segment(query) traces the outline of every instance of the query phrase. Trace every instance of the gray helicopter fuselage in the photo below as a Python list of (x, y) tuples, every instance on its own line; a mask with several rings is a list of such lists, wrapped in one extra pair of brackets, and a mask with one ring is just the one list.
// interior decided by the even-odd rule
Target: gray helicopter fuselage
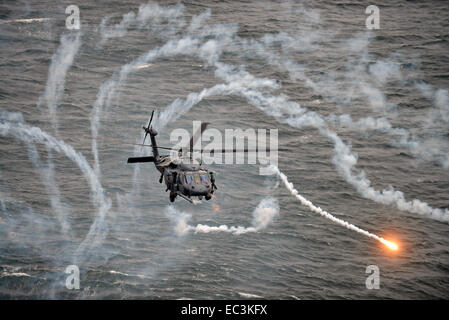
[(177, 194), (180, 193), (188, 197), (193, 196), (210, 196), (213, 192), (213, 187), (209, 173), (205, 168), (189, 159), (191, 163), (187, 163), (178, 158), (173, 159), (169, 156), (164, 156), (157, 159), (160, 161), (154, 161), (157, 168), (163, 175), (164, 180), (168, 190)]

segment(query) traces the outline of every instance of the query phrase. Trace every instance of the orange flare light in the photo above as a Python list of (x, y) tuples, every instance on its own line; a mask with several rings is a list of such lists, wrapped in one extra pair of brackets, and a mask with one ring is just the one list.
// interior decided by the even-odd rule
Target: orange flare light
[(399, 248), (397, 244), (391, 241), (386, 240), (382, 238), (381, 237), (380, 241), (387, 246), (390, 250), (397, 251)]

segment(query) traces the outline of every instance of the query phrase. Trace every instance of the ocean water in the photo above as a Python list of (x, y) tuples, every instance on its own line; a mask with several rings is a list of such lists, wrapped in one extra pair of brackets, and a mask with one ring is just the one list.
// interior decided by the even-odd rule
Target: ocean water
[[(449, 298), (449, 190), (449, 5), (444, 1), (378, 1), (381, 28), (370, 30), (366, 27), (368, 1), (175, 1), (149, 2), (131, 0), (83, 2), (79, 4), (80, 30), (68, 30), (66, 9), (73, 1), (21, 1), (0, 3), (0, 266), (0, 299), (434, 299)], [(218, 189), (213, 200), (194, 205), (178, 198), (172, 205), (153, 164), (127, 165), (127, 157), (151, 153), (131, 144), (142, 142), (142, 128), (154, 109), (159, 145), (170, 146), (170, 132), (180, 128), (192, 131), (192, 120), (200, 120), (223, 133), (227, 129), (278, 129), (279, 170), (303, 198), (316, 207), (304, 205), (277, 175), (259, 176), (259, 164), (213, 164), (207, 167), (215, 172)], [(367, 289), (367, 266), (378, 266), (380, 289)], [(73, 265), (79, 268), (79, 289), (68, 289), (66, 267)], [(398, 243), (398, 251), (390, 250), (373, 235)], [(361, 229), (345, 227), (343, 220)], [(325, 217), (317, 207), (332, 215)]]

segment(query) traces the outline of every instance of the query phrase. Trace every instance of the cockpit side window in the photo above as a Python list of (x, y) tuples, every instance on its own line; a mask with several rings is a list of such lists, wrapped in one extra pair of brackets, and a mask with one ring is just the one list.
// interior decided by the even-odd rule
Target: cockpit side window
[(207, 184), (211, 181), (209, 181), (209, 176), (210, 175), (206, 174), (202, 173), (204, 174), (200, 174), (201, 181), (203, 184)]
[(190, 174), (186, 174), (185, 176), (185, 180), (187, 184), (191, 184), (193, 181), (194, 180), (192, 175)]

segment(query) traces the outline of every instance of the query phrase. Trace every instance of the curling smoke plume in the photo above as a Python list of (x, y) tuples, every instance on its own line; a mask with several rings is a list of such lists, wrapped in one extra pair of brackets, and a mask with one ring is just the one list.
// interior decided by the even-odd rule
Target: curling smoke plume
[(51, 121), (52, 124), (56, 133), (58, 132), (58, 124), (56, 111), (59, 100), (64, 91), (66, 73), (72, 65), (75, 56), (79, 49), (81, 41), (80, 42), (81, 35), (79, 31), (75, 34), (69, 34), (61, 36), (61, 43), (55, 54), (53, 55), (48, 73), (48, 77), (44, 95), (40, 98), (41, 102), (45, 101), (47, 104)]
[[(397, 106), (389, 102), (387, 96), (383, 92), (386, 85), (396, 82), (414, 87), (421, 91), (427, 98), (434, 102), (434, 107), (429, 112), (424, 122), (424, 130), (443, 124), (440, 128), (444, 128), (444, 123), (449, 121), (449, 107), (447, 90), (435, 90), (430, 86), (423, 83), (413, 84), (401, 70), (400, 66), (405, 59), (396, 54), (387, 59), (377, 60), (374, 64), (368, 50), (368, 46), (372, 37), (372, 33), (362, 33), (337, 44), (333, 43), (328, 35), (327, 39), (319, 32), (311, 30), (310, 34), (297, 36), (290, 35), (284, 32), (264, 36), (259, 40), (240, 40), (244, 55), (257, 55), (263, 58), (270, 64), (287, 71), (292, 81), (299, 81), (311, 88), (323, 98), (344, 107), (347, 111), (354, 105), (354, 101), (364, 101), (374, 112), (384, 114), (381, 118), (366, 117), (353, 122), (349, 113), (337, 117), (331, 114), (328, 118), (333, 125), (340, 125), (365, 134), (370, 131), (375, 130), (391, 135), (394, 139), (391, 143), (396, 147), (407, 148), (418, 160), (436, 161), (445, 169), (449, 169), (449, 156), (447, 139), (443, 139), (437, 135), (426, 136), (422, 130), (414, 134), (403, 128), (396, 128), (389, 122), (388, 117), (396, 117)], [(344, 67), (335, 72), (330, 71), (313, 77), (307, 75), (308, 69), (306, 63), (298, 63), (290, 58), (293, 53), (299, 51), (307, 52), (314, 49), (318, 44), (317, 39), (320, 43), (326, 40), (329, 48), (322, 48), (327, 56), (331, 56), (337, 52), (342, 56), (348, 57)], [(271, 50), (280, 45), (282, 49), (280, 53), (276, 53)], [(331, 48), (332, 52), (325, 52)]]
[(119, 24), (108, 25), (109, 18), (104, 18), (101, 22), (99, 30), (101, 35), (100, 45), (105, 44), (109, 39), (123, 37), (127, 35), (130, 28), (135, 28), (142, 29), (147, 28), (151, 32), (157, 36), (169, 37), (173, 35), (184, 27), (186, 23), (183, 18), (184, 11), (185, 7), (180, 3), (165, 7), (160, 6), (156, 3), (149, 2), (146, 4), (141, 4), (137, 13), (131, 11), (123, 15), (123, 17)]
[[(61, 35), (60, 44), (56, 52), (52, 57), (48, 73), (48, 76), (44, 95), (40, 97), (39, 105), (43, 102), (47, 103), (48, 113), (56, 136), (58, 136), (58, 123), (56, 111), (61, 97), (64, 91), (66, 75), (72, 64), (80, 46), (80, 31), (75, 34), (71, 34)], [(55, 172), (51, 152), (51, 150), (48, 150), (48, 162), (46, 167), (41, 163), (40, 158), (34, 143), (26, 140), (26, 143), (31, 162), (39, 173), (41, 180), (44, 185), (49, 196), (51, 205), (54, 212), (60, 221), (63, 232), (67, 232), (70, 228), (70, 224), (67, 218), (70, 214), (70, 209), (68, 205), (62, 202), (60, 192), (54, 176)]]
[(136, 15), (135, 11), (126, 12), (119, 24), (107, 25), (109, 18), (104, 18), (101, 23), (99, 29), (102, 39), (100, 44), (104, 44), (111, 38), (123, 37), (127, 35), (130, 28), (138, 28), (140, 29), (147, 28), (152, 32), (160, 36), (162, 35), (167, 36), (173, 35), (176, 31), (181, 29), (185, 25), (185, 21), (182, 19), (185, 7), (180, 3), (165, 7), (160, 6), (156, 3), (148, 2), (149, 3), (140, 5)]
[(97, 214), (85, 238), (78, 248), (74, 255), (75, 257), (75, 262), (80, 262), (80, 260), (86, 257), (90, 250), (101, 244), (107, 232), (106, 216), (110, 208), (111, 204), (110, 199), (105, 197), (103, 188), (98, 178), (83, 155), (75, 151), (72, 147), (61, 140), (59, 140), (38, 128), (19, 123), (0, 122), (0, 135), (5, 136), (13, 136), (18, 139), (25, 142), (31, 141), (44, 144), (55, 151), (63, 153), (71, 160), (76, 163), (85, 177), (90, 187), (94, 205), (98, 210)]
[[(213, 94), (228, 95), (232, 94), (241, 96), (247, 99), (249, 103), (255, 106), (267, 114), (276, 118), (282, 123), (286, 123), (295, 128), (310, 127), (316, 128), (320, 133), (333, 141), (335, 154), (333, 161), (339, 173), (363, 196), (378, 203), (395, 206), (400, 210), (412, 212), (445, 222), (449, 221), (449, 214), (448, 209), (433, 208), (426, 203), (416, 199), (408, 202), (405, 198), (403, 192), (391, 188), (387, 190), (376, 190), (371, 185), (371, 181), (367, 179), (363, 170), (358, 175), (354, 175), (352, 171), (357, 163), (357, 155), (353, 154), (350, 147), (344, 143), (340, 137), (327, 126), (326, 119), (317, 113), (309, 111), (295, 102), (289, 100), (287, 95), (272, 96), (263, 94), (255, 88), (260, 86), (272, 88), (277, 86), (275, 80), (256, 78), (245, 71), (230, 67), (221, 63), (216, 63), (217, 70), (216, 75), (229, 83), (225, 85), (217, 85), (207, 89), (203, 89), (201, 93), (191, 93), (186, 100), (182, 99), (177, 99), (165, 110), (160, 115), (161, 123), (171, 121), (189, 110), (204, 98)], [(369, 124), (381, 126), (386, 124), (384, 122), (374, 120)], [(179, 109), (179, 113), (174, 112)]]
[[(71, 228), (68, 218), (70, 214), (70, 209), (68, 205), (62, 201), (59, 189), (54, 180), (54, 168), (50, 158), (49, 159), (48, 167), (45, 167), (41, 162), (39, 154), (35, 145), (32, 141), (24, 141), (26, 145), (31, 163), (38, 172), (40, 178), (45, 187), (47, 193), (50, 199), (50, 203), (55, 215), (59, 221), (63, 232), (68, 232)], [(0, 120), (9, 122), (10, 123), (16, 123), (25, 124), (22, 114), (17, 112), (11, 112), (0, 109)]]
[[(286, 123), (295, 128), (310, 127), (316, 128), (323, 135), (333, 140), (335, 156), (333, 158), (333, 162), (336, 166), (338, 171), (345, 179), (349, 183), (363, 196), (381, 204), (394, 205), (400, 210), (416, 213), (444, 222), (449, 222), (449, 210), (445, 209), (433, 208), (426, 203), (416, 199), (408, 202), (405, 198), (403, 192), (391, 188), (387, 190), (376, 190), (371, 185), (371, 181), (366, 178), (363, 170), (357, 176), (351, 173), (357, 163), (357, 155), (353, 154), (349, 146), (344, 143), (340, 137), (327, 126), (325, 118), (315, 112), (311, 112), (301, 106), (294, 101), (290, 101), (288, 96), (284, 94), (277, 96), (264, 95), (259, 91), (253, 88), (243, 87), (238, 87), (226, 93), (239, 95), (247, 99), (249, 103), (255, 106), (267, 114), (274, 117), (282, 123)], [(217, 77), (221, 78), (227, 82), (234, 81), (243, 76), (247, 82), (257, 81), (261, 80), (245, 71), (233, 68), (217, 61), (214, 65), (217, 69), (215, 73)], [(215, 50), (209, 50), (211, 53)]]
[(191, 231), (195, 233), (225, 232), (237, 235), (259, 231), (266, 228), (273, 220), (279, 216), (279, 206), (277, 200), (271, 197), (269, 197), (260, 201), (260, 202), (253, 212), (252, 227), (219, 225), (221, 226), (212, 226), (201, 224), (195, 226), (187, 224), (191, 217), (190, 214), (178, 211), (175, 207), (171, 206), (167, 207), (166, 212), (166, 216), (175, 223), (174, 231), (179, 236), (183, 236), (187, 234)]
[[(201, 28), (201, 23), (210, 16), (210, 11), (206, 9), (206, 12), (192, 18), (191, 22), (184, 37), (170, 40), (160, 47), (148, 51), (137, 58), (121, 67), (120, 71), (115, 73), (110, 80), (106, 81), (100, 88), (91, 115), (92, 145), (92, 150), (94, 158), (94, 169), (98, 176), (100, 174), (99, 157), (98, 153), (97, 140), (100, 124), (101, 114), (110, 107), (117, 91), (122, 87), (131, 73), (137, 70), (142, 66), (147, 65), (152, 61), (160, 57), (169, 57), (179, 55), (192, 55), (190, 56), (200, 55), (205, 49), (210, 40), (203, 44), (202, 40), (208, 37), (222, 38), (222, 42), (229, 38), (229, 34), (233, 34), (237, 31), (235, 27), (218, 25), (219, 26)], [(175, 13), (172, 17), (178, 17)], [(180, 6), (177, 10), (184, 7)]]

